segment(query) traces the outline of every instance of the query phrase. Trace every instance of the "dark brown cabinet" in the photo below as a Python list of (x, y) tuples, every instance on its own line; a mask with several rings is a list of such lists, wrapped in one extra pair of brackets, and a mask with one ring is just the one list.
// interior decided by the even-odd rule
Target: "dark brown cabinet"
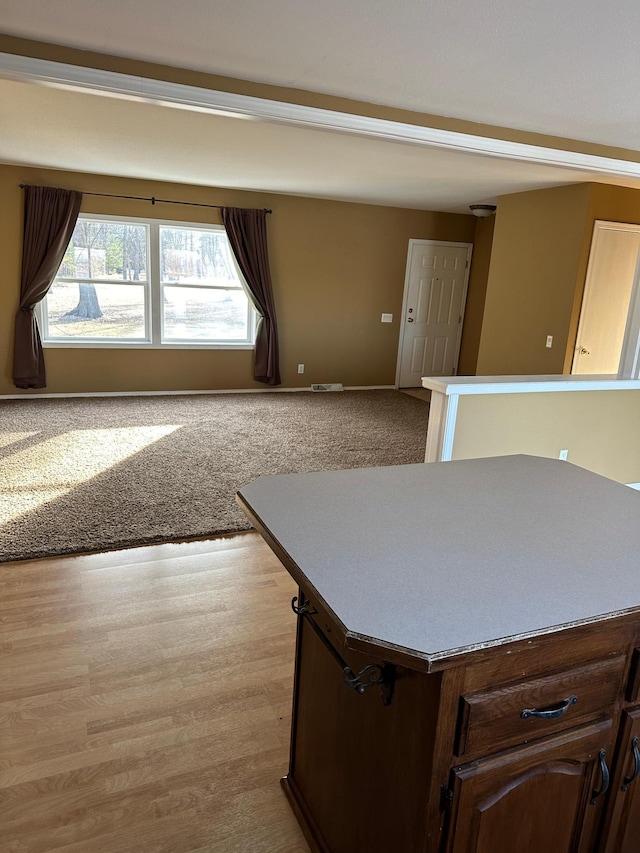
[(611, 720), (552, 737), (528, 747), (516, 749), (453, 769), (452, 821), (446, 850), (452, 853), (523, 853), (592, 851), (606, 793), (602, 790), (608, 767), (606, 763), (612, 740)]
[(290, 761), (283, 788), (315, 853), (640, 853), (640, 592), (636, 583), (640, 558), (640, 507), (637, 493), (576, 467), (528, 456), (264, 478), (242, 489), (238, 500), (300, 588), (293, 605), (298, 621)]
[[(476, 661), (427, 674), (395, 662), (391, 689), (383, 683), (379, 659), (342, 649), (339, 626), (313, 597), (301, 588), (298, 600), (306, 603), (298, 625), (293, 723), (289, 772), (282, 784), (315, 852), (330, 853), (476, 853), (639, 853), (640, 821), (640, 729), (640, 707), (624, 710), (629, 656), (621, 648), (630, 647), (638, 629), (631, 619), (615, 619), (611, 624), (513, 644), (510, 648), (479, 655)], [(362, 692), (348, 687), (345, 669), (352, 677), (360, 672)], [(611, 648), (608, 657), (588, 658)]]
[(640, 849), (640, 708), (633, 708), (623, 714), (617, 759), (611, 787), (608, 821), (603, 849), (604, 853), (637, 853)]
[[(415, 726), (406, 717), (408, 709), (419, 708), (424, 721), (434, 720), (437, 713), (436, 697), (430, 694), (430, 683), (408, 671), (396, 682), (391, 703), (384, 705), (378, 685), (361, 694), (345, 685), (343, 669), (318, 633), (320, 624), (326, 638), (335, 634), (326, 620), (299, 617), (296, 679), (290, 767), (284, 786), (294, 807), (314, 836), (315, 849), (335, 853), (355, 853), (359, 851), (401, 851), (414, 849), (415, 839), (427, 837), (426, 811), (415, 809), (415, 799), (427, 803), (431, 779), (425, 772), (425, 758), (433, 747), (432, 726)], [(344, 662), (357, 671), (373, 661), (356, 654), (346, 654)], [(413, 796), (407, 797), (407, 788), (411, 789)]]

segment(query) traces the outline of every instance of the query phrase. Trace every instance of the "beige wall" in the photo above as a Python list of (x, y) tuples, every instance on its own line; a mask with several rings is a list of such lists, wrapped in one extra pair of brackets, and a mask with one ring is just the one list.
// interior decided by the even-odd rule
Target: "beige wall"
[(473, 250), (461, 343), (458, 370), (458, 375), (475, 375), (476, 371), (483, 320), (495, 222), (495, 216), (476, 220)]
[[(399, 328), (409, 238), (472, 242), (475, 223), (474, 217), (318, 200), (283, 195), (256, 193), (7, 166), (0, 166), (0, 248), (4, 271), (0, 286), (0, 347), (2, 355), (0, 394), (23, 394), (12, 383), (13, 323), (19, 295), (23, 194), (17, 185), (27, 183), (72, 188), (87, 192), (114, 193), (247, 207), (271, 208), (274, 212), (268, 219), (268, 240), (280, 334), (282, 382), (283, 387), (308, 386), (313, 382), (342, 382), (346, 385), (394, 385)], [(112, 349), (45, 349), (49, 393), (131, 390), (193, 390), (264, 387), (253, 380), (251, 351)], [(221, 222), (217, 210), (84, 196), (82, 212), (154, 217), (197, 222)], [(381, 312), (394, 313), (393, 324), (380, 324)], [(306, 364), (305, 375), (297, 375), (297, 363)]]
[[(578, 275), (587, 233), (587, 213), (590, 185), (582, 184), (503, 196), (499, 199), (476, 372), (481, 375), (562, 373), (572, 320)], [(553, 346), (550, 350), (545, 345), (547, 335), (553, 335)]]
[[(640, 421), (640, 390), (625, 390), (481, 395), (460, 397), (457, 416), (452, 458), (459, 459), (523, 453), (558, 459), (560, 449), (569, 449), (568, 461), (624, 483), (640, 483), (640, 445), (637, 426)], [(577, 507), (581, 496), (576, 495)]]
[[(570, 373), (595, 219), (640, 224), (640, 190), (595, 183), (566, 186), (504, 196), (499, 199), (476, 368), (478, 375)], [(548, 333), (554, 336), (553, 348), (547, 350), (545, 343)]]
[(596, 219), (627, 223), (640, 223), (640, 190), (604, 184), (595, 183), (590, 185), (590, 193), (588, 217), (592, 226)]

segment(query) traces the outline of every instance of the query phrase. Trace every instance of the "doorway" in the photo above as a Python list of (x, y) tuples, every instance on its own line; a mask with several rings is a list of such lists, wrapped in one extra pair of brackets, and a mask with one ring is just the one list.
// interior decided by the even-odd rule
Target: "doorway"
[(409, 244), (400, 334), (396, 383), (399, 388), (420, 388), (422, 376), (448, 376), (456, 374), (458, 360), (472, 249), (472, 244), (411, 239)]
[(594, 228), (571, 370), (571, 375), (618, 375), (625, 347), (625, 338), (633, 293), (637, 262), (640, 254), (640, 225), (595, 220)]

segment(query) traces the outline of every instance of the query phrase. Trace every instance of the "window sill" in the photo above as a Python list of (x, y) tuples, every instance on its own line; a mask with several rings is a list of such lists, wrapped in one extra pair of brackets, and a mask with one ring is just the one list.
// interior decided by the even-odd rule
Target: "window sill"
[(59, 342), (42, 342), (43, 349), (105, 349), (116, 350), (120, 349), (133, 350), (254, 350), (255, 343), (193, 343), (183, 342), (156, 344), (145, 342), (138, 343), (134, 342), (109, 343), (103, 342)]

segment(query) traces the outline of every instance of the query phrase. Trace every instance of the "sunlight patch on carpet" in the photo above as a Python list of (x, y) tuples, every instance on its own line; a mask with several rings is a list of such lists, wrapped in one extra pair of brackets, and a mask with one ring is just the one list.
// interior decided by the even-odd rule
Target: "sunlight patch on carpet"
[[(162, 425), (100, 429), (71, 430), (19, 451), (0, 461), (0, 524), (14, 520), (39, 507), (68, 493), (77, 486), (88, 481), (179, 429), (181, 425)], [(3, 435), (2, 447), (36, 435), (37, 433), (13, 433)], [(13, 435), (13, 441), (6, 440)]]

